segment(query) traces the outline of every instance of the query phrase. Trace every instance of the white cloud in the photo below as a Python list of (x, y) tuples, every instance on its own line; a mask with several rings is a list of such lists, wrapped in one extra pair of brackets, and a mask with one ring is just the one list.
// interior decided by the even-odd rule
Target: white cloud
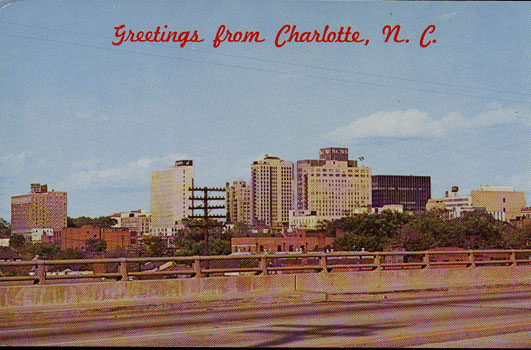
[(23, 165), (28, 158), (29, 158), (30, 154), (29, 152), (20, 152), (22, 153), (13, 154), (9, 154), (4, 156), (0, 156), (0, 165), (4, 167), (10, 167), (10, 168), (19, 166)]
[(473, 123), (478, 126), (485, 126), (500, 125), (517, 123), (522, 122), (531, 125), (530, 111), (522, 109), (516, 108), (504, 109), (498, 105), (490, 105), (488, 111), (479, 114), (472, 119)]
[(390, 112), (384, 111), (377, 112), (366, 117), (357, 119), (345, 127), (338, 128), (330, 133), (329, 136), (334, 139), (343, 140), (376, 136), (395, 136), (400, 137), (423, 136), (442, 136), (448, 131), (467, 124), (465, 120), (457, 113), (451, 113), (439, 120), (431, 118), (427, 113), (414, 109), (410, 109), (405, 111), (394, 111)]
[[(168, 168), (172, 166), (174, 161), (180, 159), (186, 159), (188, 156), (181, 154), (171, 154), (161, 157), (148, 158), (143, 157), (123, 165), (102, 169), (91, 169), (78, 171), (70, 176), (67, 181), (68, 186), (80, 187), (110, 185), (126, 185), (140, 182), (144, 183), (149, 181), (151, 177), (151, 171), (158, 168)], [(88, 160), (85, 165), (98, 163), (96, 161)], [(84, 165), (80, 161), (77, 165)]]
[(522, 124), (531, 126), (531, 114), (529, 110), (515, 108), (509, 109), (504, 109), (496, 105), (490, 105), (489, 110), (470, 118), (465, 118), (458, 113), (452, 112), (439, 119), (433, 118), (426, 113), (416, 109), (411, 109), (403, 111), (380, 111), (365, 117), (355, 120), (348, 125), (338, 128), (328, 134), (329, 138), (339, 141), (347, 141), (359, 138), (383, 136), (381, 137), (441, 137), (450, 133), (475, 127), (489, 126), (511, 124)]

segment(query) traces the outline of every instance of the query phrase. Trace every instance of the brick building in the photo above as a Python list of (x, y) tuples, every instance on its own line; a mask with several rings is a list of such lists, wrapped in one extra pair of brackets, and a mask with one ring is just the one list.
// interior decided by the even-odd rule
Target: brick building
[(106, 228), (94, 227), (90, 225), (86, 225), (81, 227), (69, 227), (54, 231), (53, 242), (60, 245), (62, 250), (70, 249), (85, 250), (87, 249), (86, 242), (89, 239), (102, 239), (106, 241), (107, 245), (106, 251), (111, 251), (119, 247), (126, 249), (134, 247), (137, 245), (137, 236), (136, 232), (131, 232), (127, 229), (121, 228)]
[(63, 228), (67, 226), (67, 193), (59, 191), (48, 191), (47, 185), (31, 184), (31, 192), (28, 194), (11, 196), (11, 229), (13, 234), (21, 234), (31, 240), (31, 230), (39, 228), (58, 229)]
[(324, 232), (319, 233), (317, 236), (310, 236), (306, 235), (305, 231), (301, 230), (299, 234), (287, 237), (233, 237), (231, 240), (231, 250), (233, 253), (244, 252), (254, 253), (259, 252), (300, 252), (323, 251), (332, 247), (334, 237), (326, 237)]
[(250, 185), (246, 184), (246, 182), (242, 180), (233, 181), (233, 186), (228, 181), (226, 184), (226, 197), (225, 201), (226, 213), (226, 220), (227, 224), (234, 224), (238, 222), (244, 223), (249, 226), (252, 226), (251, 205), (251, 192)]

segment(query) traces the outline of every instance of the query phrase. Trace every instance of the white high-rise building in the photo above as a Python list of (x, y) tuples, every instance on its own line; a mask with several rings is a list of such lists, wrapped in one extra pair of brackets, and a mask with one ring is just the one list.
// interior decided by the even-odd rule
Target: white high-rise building
[(191, 208), (192, 202), (190, 198), (193, 192), (189, 189), (193, 187), (193, 160), (177, 160), (173, 168), (152, 171), (151, 206), (151, 232), (155, 235), (167, 235), (176, 232), (172, 229), (180, 224), (182, 220), (193, 214)]
[(263, 160), (254, 162), (251, 166), (251, 208), (252, 222), (253, 226), (261, 226), (276, 227), (287, 226), (289, 219), (289, 211), (294, 209), (294, 190), (293, 163), (273, 156), (266, 155)]

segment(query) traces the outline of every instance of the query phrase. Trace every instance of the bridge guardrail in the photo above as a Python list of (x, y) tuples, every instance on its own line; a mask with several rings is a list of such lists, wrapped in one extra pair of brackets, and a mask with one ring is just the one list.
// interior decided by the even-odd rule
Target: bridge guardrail
[[(66, 260), (41, 260), (0, 262), (0, 281), (31, 281), (35, 284), (42, 284), (49, 280), (96, 279), (109, 279), (122, 280), (164, 278), (201, 278), (213, 276), (226, 276), (244, 274), (313, 273), (326, 273), (340, 271), (363, 271), (409, 269), (444, 268), (481, 268), (491, 266), (506, 266), (531, 265), (531, 249), (527, 250), (474, 250), (436, 251), (352, 252), (316, 252), (285, 254), (266, 254), (172, 257), (116, 258)], [(89, 264), (92, 270), (76, 271), (70, 268), (81, 265), (86, 269)]]

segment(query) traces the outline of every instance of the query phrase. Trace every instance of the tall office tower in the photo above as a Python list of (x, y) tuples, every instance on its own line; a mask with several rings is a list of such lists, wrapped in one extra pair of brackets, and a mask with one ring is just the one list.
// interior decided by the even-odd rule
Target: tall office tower
[(234, 181), (232, 187), (227, 181), (226, 186), (226, 206), (227, 224), (234, 224), (238, 222), (242, 222), (249, 226), (252, 226), (251, 215), (251, 191), (250, 186), (246, 184), (246, 182), (242, 180)]
[(384, 205), (401, 204), (405, 212), (412, 212), (425, 211), (427, 202), (431, 197), (431, 177), (425, 176), (379, 175), (372, 175), (372, 207), (383, 207)]
[(273, 156), (266, 155), (262, 161), (254, 161), (251, 167), (251, 205), (252, 225), (257, 226), (280, 227), (287, 226), (289, 219), (289, 210), (294, 209), (293, 189), (294, 185), (293, 176), (293, 163)]
[(31, 230), (39, 228), (49, 228), (55, 230), (62, 228), (67, 227), (67, 193), (59, 191), (48, 191), (47, 185), (31, 184), (31, 192), (28, 194), (11, 196), (11, 218), (12, 232), (16, 234), (21, 234), (31, 238)]
[(192, 202), (189, 198), (193, 192), (189, 190), (193, 185), (193, 160), (177, 160), (173, 168), (152, 171), (151, 206), (151, 226), (156, 235), (166, 235), (173, 234), (171, 228), (181, 223), (182, 219), (186, 218), (192, 214), (191, 206)]
[(297, 209), (315, 211), (316, 215), (336, 217), (353, 215), (360, 208), (369, 208), (372, 202), (371, 175), (369, 167), (357, 167), (357, 160), (348, 160), (348, 148), (322, 148), (320, 152), (320, 160), (303, 160), (297, 161)]

